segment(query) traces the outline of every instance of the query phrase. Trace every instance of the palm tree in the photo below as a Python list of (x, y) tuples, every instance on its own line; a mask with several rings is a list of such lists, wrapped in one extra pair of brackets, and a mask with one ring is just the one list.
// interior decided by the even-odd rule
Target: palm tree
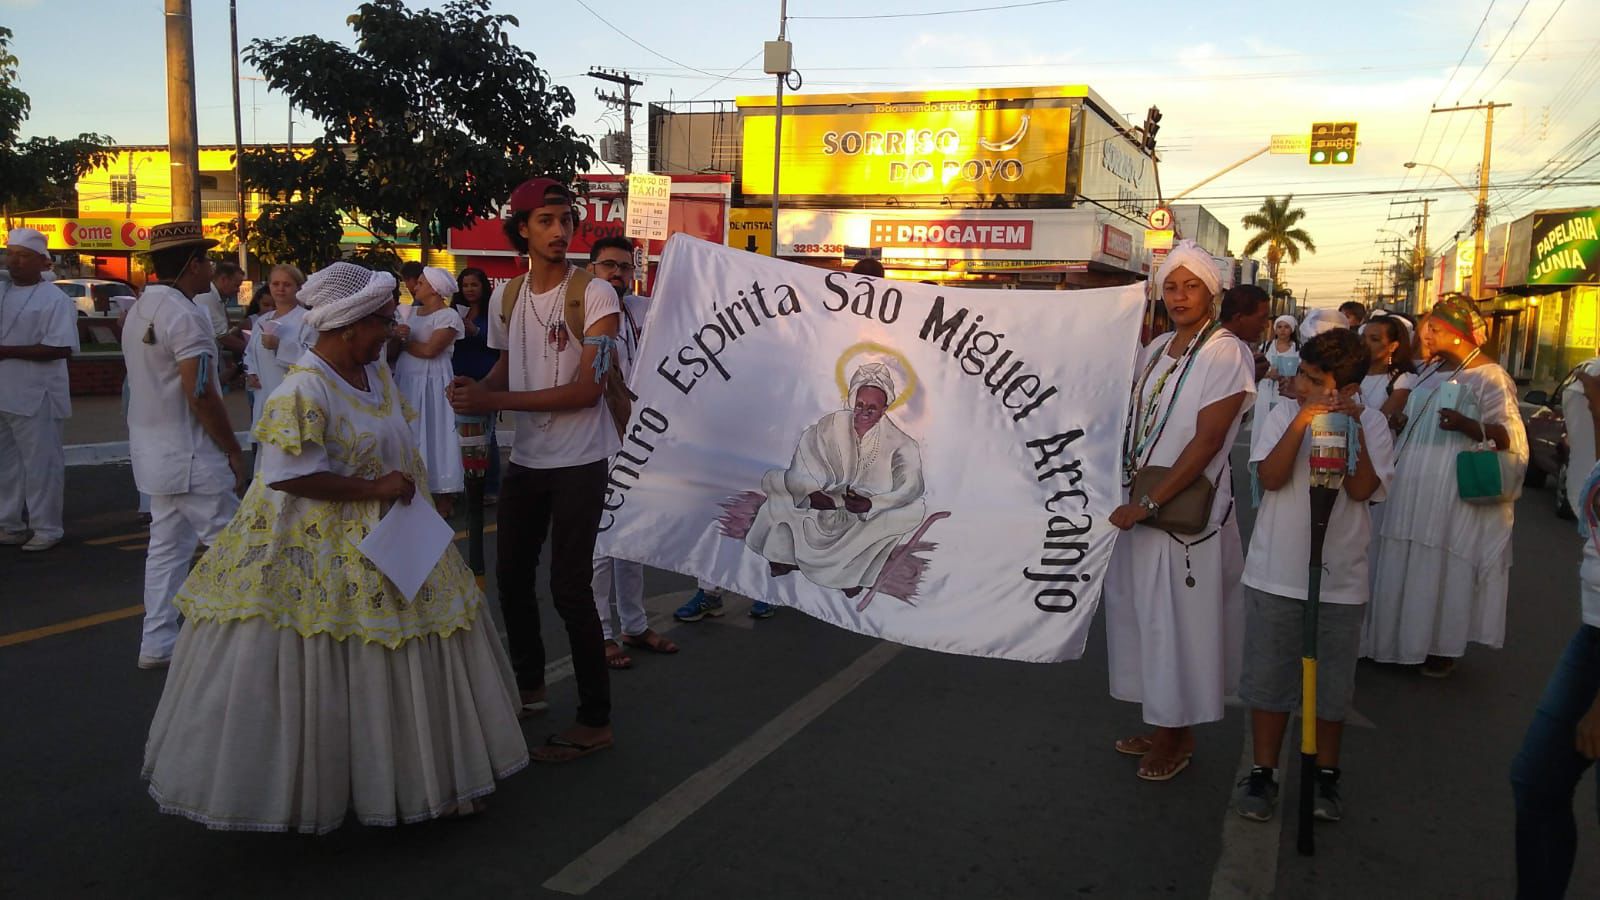
[(1267, 196), (1259, 210), (1242, 218), (1242, 225), (1255, 230), (1243, 250), (1243, 255), (1251, 256), (1265, 247), (1267, 251), (1267, 263), (1268, 273), (1275, 288), (1280, 285), (1279, 270), (1282, 261), (1286, 255), (1291, 263), (1298, 263), (1302, 249), (1315, 254), (1316, 248), (1310, 235), (1297, 226), (1306, 215), (1303, 209), (1290, 209), (1292, 193), (1281, 200)]

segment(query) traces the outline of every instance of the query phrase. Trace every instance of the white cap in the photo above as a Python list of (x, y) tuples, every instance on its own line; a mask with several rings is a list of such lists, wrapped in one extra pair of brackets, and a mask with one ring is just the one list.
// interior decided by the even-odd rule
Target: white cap
[(48, 259), (49, 255), (47, 240), (41, 232), (35, 229), (26, 227), (20, 227), (11, 230), (7, 237), (7, 249), (20, 248), (30, 250)]

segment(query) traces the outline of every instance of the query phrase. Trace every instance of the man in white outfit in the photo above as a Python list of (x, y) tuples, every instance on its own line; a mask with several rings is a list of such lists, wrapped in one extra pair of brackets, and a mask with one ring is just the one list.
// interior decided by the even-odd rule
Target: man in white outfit
[(45, 236), (33, 228), (16, 228), (7, 235), (9, 282), (0, 286), (0, 545), (20, 545), (25, 552), (45, 551), (61, 542), (64, 477), (63, 423), (70, 414), (67, 358), (79, 349), (75, 303), (45, 277), (50, 264)]
[[(649, 627), (643, 600), (643, 563), (597, 555), (594, 561), (593, 592), (606, 644), (607, 662), (612, 669), (630, 668), (631, 660), (622, 645), (663, 654), (677, 653), (678, 646)], [(628, 237), (614, 235), (601, 238), (592, 247), (589, 269), (595, 276), (608, 282), (617, 292), (622, 315), (619, 325), (618, 346), (623, 374), (630, 377), (637, 360), (650, 303), (649, 298), (630, 293), (635, 271), (633, 242)], [(620, 644), (613, 628), (611, 608), (614, 599), (620, 626)]]
[(138, 663), (140, 668), (167, 667), (179, 632), (179, 614), (172, 601), (186, 577), (198, 544), (211, 542), (234, 515), (249, 473), (221, 398), (215, 338), (209, 316), (192, 299), (209, 287), (213, 268), (205, 252), (218, 241), (206, 238), (199, 222), (177, 222), (157, 226), (150, 232), (151, 258), (161, 283), (149, 287), (127, 315), (122, 338), (130, 390), (128, 420), (132, 464), (137, 488), (151, 497), (150, 540), (145, 572), (143, 637)]

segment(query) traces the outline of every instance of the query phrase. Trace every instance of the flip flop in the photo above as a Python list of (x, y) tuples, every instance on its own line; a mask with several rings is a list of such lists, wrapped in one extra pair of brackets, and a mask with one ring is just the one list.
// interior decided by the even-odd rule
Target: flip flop
[(632, 667), (633, 661), (615, 641), (606, 641), (606, 666), (613, 670), (625, 670)]
[(1153, 748), (1153, 743), (1149, 737), (1144, 735), (1140, 735), (1117, 740), (1114, 744), (1114, 748), (1119, 754), (1141, 757), (1147, 754)]
[(1141, 767), (1136, 773), (1139, 779), (1154, 782), (1163, 782), (1168, 781), (1175, 777), (1189, 766), (1193, 754), (1184, 754), (1170, 772), (1160, 775), (1147, 774)]
[(637, 635), (622, 635), (622, 643), (630, 647), (637, 648), (660, 654), (669, 655), (679, 652), (678, 645), (651, 629)]
[[(559, 764), (571, 762), (613, 746), (614, 740), (607, 739), (590, 744), (585, 744), (553, 734), (547, 738), (542, 747), (535, 750), (530, 756), (533, 761), (548, 764)], [(558, 756), (540, 755), (539, 751), (548, 748), (576, 751), (570, 755)]]

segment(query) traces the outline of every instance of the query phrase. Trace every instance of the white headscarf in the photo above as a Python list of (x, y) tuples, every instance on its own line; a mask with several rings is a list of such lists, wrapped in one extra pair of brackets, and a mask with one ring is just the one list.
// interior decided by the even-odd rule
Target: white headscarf
[(421, 277), (426, 280), (436, 293), (440, 295), (448, 304), (458, 290), (457, 281), (450, 273), (441, 268), (429, 266), (423, 269)]
[(298, 293), (298, 302), (309, 307), (304, 320), (318, 332), (331, 331), (351, 324), (374, 313), (392, 300), (396, 281), (390, 273), (370, 270), (341, 260), (312, 274)]
[(1297, 320), (1294, 316), (1285, 314), (1278, 317), (1274, 322), (1274, 335), (1278, 325), (1287, 324), (1292, 332), (1298, 328), (1299, 324)]
[(1367, 320), (1368, 323), (1385, 318), (1390, 318), (1399, 322), (1403, 327), (1404, 332), (1409, 335), (1413, 330), (1413, 322), (1404, 316), (1398, 315), (1384, 309), (1380, 309), (1372, 313)]
[(1307, 341), (1323, 333), (1339, 328), (1348, 328), (1348, 323), (1344, 316), (1337, 308), (1319, 308), (1307, 311), (1304, 322), (1300, 326), (1301, 341)]
[(855, 404), (859, 391), (865, 387), (876, 387), (883, 391), (887, 399), (886, 405), (893, 405), (897, 395), (891, 370), (884, 363), (868, 363), (859, 367), (851, 378), (848, 398), (851, 408)]
[(1178, 242), (1174, 245), (1157, 272), (1156, 279), (1158, 286), (1164, 283), (1168, 275), (1179, 267), (1185, 268), (1207, 285), (1214, 298), (1221, 293), (1221, 281), (1215, 258), (1192, 241), (1187, 239)]

